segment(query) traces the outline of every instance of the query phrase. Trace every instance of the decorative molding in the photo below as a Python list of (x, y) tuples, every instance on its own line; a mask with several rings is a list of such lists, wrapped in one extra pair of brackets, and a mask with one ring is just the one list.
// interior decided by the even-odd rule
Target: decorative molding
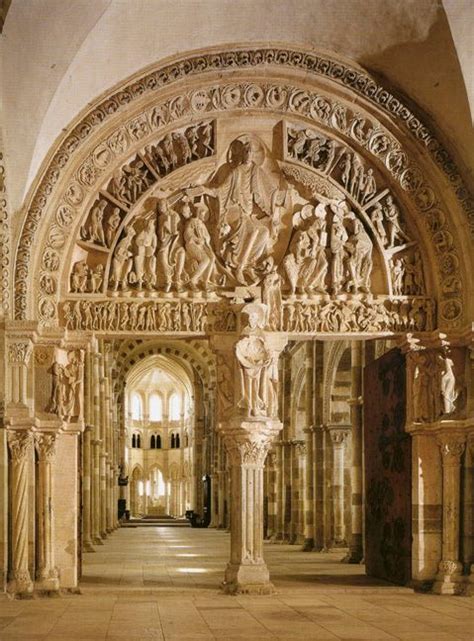
[[(64, 140), (46, 171), (29, 208), (17, 254), (15, 310), (16, 318), (26, 318), (28, 267), (32, 245), (45, 208), (55, 187), (72, 157), (106, 120), (122, 111), (135, 100), (156, 93), (157, 89), (206, 71), (220, 71), (253, 68), (291, 68), (306, 72), (309, 76), (327, 78), (348, 88), (406, 127), (414, 139), (426, 147), (436, 164), (444, 171), (474, 226), (474, 202), (465, 188), (454, 164), (435, 137), (399, 100), (378, 85), (362, 70), (350, 68), (334, 60), (310, 53), (282, 48), (263, 47), (194, 55), (167, 65), (154, 71), (124, 87), (92, 109)], [(427, 228), (432, 228), (436, 235), (448, 216), (440, 210), (433, 188), (425, 183), (418, 168), (404, 165), (406, 155), (390, 138), (388, 132), (380, 130), (368, 137), (369, 125), (361, 121), (361, 115), (344, 113), (344, 105), (332, 104), (325, 108), (324, 95), (313, 97), (303, 90), (290, 94), (288, 88), (276, 85), (263, 89), (257, 84), (247, 83), (246, 88), (216, 88), (206, 96), (203, 89), (174, 98), (168, 105), (157, 105), (149, 112), (147, 124), (140, 114), (111, 136), (107, 144), (101, 143), (96, 147), (92, 174), (82, 168), (82, 182), (90, 182), (107, 162), (110, 154), (123, 154), (133, 141), (140, 140), (150, 126), (162, 127), (188, 113), (208, 114), (218, 104), (218, 110), (238, 109), (242, 98), (246, 109), (270, 108), (283, 113), (287, 110), (306, 118), (313, 118), (353, 139), (383, 163), (392, 174), (399, 176), (401, 188), (413, 196)], [(444, 281), (440, 313), (447, 323), (456, 323), (462, 315), (461, 284), (456, 273), (460, 259), (455, 255), (452, 237), (447, 231), (440, 242), (443, 253), (441, 268)], [(46, 264), (54, 267), (60, 256), (52, 245), (61, 246), (67, 227), (76, 216), (74, 209), (84, 198), (86, 188), (77, 181), (71, 183), (65, 194), (66, 201), (57, 209), (57, 224), (49, 233), (50, 250)], [(51, 278), (43, 278), (44, 294), (39, 301), (40, 317), (46, 320), (55, 318), (57, 308), (50, 292), (56, 287)]]

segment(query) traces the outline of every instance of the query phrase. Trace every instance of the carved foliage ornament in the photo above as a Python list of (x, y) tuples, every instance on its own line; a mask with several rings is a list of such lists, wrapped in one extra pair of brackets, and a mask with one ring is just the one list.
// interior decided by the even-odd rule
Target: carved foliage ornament
[[(42, 214), (42, 210), (62, 169), (66, 166), (71, 155), (104, 119), (120, 110), (136, 98), (161, 86), (189, 74), (199, 73), (203, 70), (233, 68), (250, 64), (256, 66), (268, 63), (304, 69), (312, 74), (328, 76), (370, 99), (409, 126), (409, 130), (425, 144), (436, 160), (448, 173), (467, 211), (474, 213), (473, 204), (451, 160), (428, 130), (396, 99), (387, 92), (382, 91), (369, 77), (362, 72), (351, 69), (335, 61), (302, 52), (270, 49), (262, 49), (198, 55), (188, 59), (185, 64), (172, 65), (152, 73), (125, 90), (107, 99), (86, 117), (85, 121), (70, 134), (56, 155), (39, 188), (29, 212), (29, 217), (23, 231), (17, 265), (16, 315), (23, 318), (26, 307), (26, 287), (22, 283), (26, 279), (28, 259), (34, 235)], [(181, 115), (187, 101), (180, 100), (164, 115), (158, 110), (154, 119), (155, 124), (161, 126), (168, 116)], [(453, 321), (461, 314), (461, 304), (458, 298), (449, 301), (443, 308), (444, 317)], [(404, 175), (403, 183), (409, 191), (419, 187), (419, 179), (415, 171)], [(344, 128), (348, 120), (340, 110), (334, 109), (330, 121), (339, 128)], [(403, 165), (403, 152), (396, 153), (391, 155), (387, 163), (392, 168), (400, 170)], [(351, 128), (357, 140), (364, 140), (366, 128), (364, 122)], [(274, 104), (286, 101), (287, 92), (277, 88), (272, 94)], [(81, 188), (77, 185), (70, 190), (69, 202), (76, 203), (81, 199)], [(381, 137), (379, 142), (372, 142), (374, 153), (384, 153), (388, 147)], [(202, 96), (192, 102), (193, 109), (204, 108), (210, 102)], [(259, 104), (261, 91), (252, 91), (248, 93), (255, 105)], [(320, 99), (316, 105), (320, 117), (329, 112)], [(227, 92), (225, 102), (234, 104), (236, 92)], [(43, 302), (42, 308), (45, 314), (54, 314), (54, 310)], [(137, 138), (144, 129), (139, 124), (131, 133)], [(297, 104), (304, 107), (309, 101), (303, 95)], [(119, 143), (118, 148), (123, 149), (124, 145)]]
[(30, 432), (13, 430), (8, 430), (7, 433), (8, 444), (13, 462), (20, 462), (26, 460), (26, 457), (31, 447), (32, 441), (32, 437)]
[(8, 358), (11, 365), (18, 364), (27, 365), (29, 361), (33, 348), (31, 341), (25, 340), (26, 341), (10, 342), (8, 345)]

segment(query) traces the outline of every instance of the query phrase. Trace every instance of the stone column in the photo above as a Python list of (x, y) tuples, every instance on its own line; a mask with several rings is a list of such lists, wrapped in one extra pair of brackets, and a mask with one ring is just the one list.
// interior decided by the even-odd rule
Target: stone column
[(466, 438), (464, 434), (451, 434), (444, 432), (437, 437), (441, 453), (443, 475), (442, 484), (443, 506), (442, 545), (442, 557), (432, 592), (445, 595), (460, 594), (463, 590), (462, 564), (459, 560), (460, 512), (460, 483), (461, 457), (464, 451)]
[(36, 565), (36, 575), (35, 588), (41, 591), (51, 592), (59, 590), (59, 581), (58, 574), (55, 564), (55, 549), (52, 482), (52, 466), (55, 456), (56, 434), (38, 433), (35, 436), (35, 445), (38, 458), (37, 467), (38, 471), (37, 482), (37, 541), (36, 550), (37, 554)]
[(11, 494), (11, 561), (10, 580), (7, 587), (8, 592), (17, 596), (26, 596), (34, 590), (28, 567), (28, 457), (31, 451), (32, 438), (30, 432), (13, 430), (8, 432), (7, 438), (11, 456), (11, 476), (10, 480)]
[(280, 541), (284, 539), (284, 521), (285, 505), (284, 501), (285, 493), (285, 487), (283, 469), (284, 445), (282, 441), (277, 441), (275, 444), (276, 458), (276, 531), (275, 540)]
[(273, 439), (282, 427), (280, 421), (250, 418), (231, 420), (222, 430), (222, 434), (229, 458), (231, 471), (232, 497), (231, 512), (231, 558), (225, 572), (224, 589), (227, 593), (239, 593), (268, 594), (273, 592), (273, 586), (269, 578), (269, 572), (263, 557), (263, 472), (265, 459)]
[(346, 545), (345, 533), (344, 508), (344, 454), (345, 442), (348, 434), (348, 430), (344, 428), (332, 426), (328, 428), (333, 447), (333, 504), (334, 508), (333, 523), (333, 543), (335, 547), (341, 547)]
[(83, 435), (83, 474), (82, 479), (83, 501), (82, 519), (83, 521), (83, 549), (87, 552), (94, 552), (92, 540), (92, 493), (91, 489), (92, 481), (91, 475), (92, 467), (92, 425), (86, 425)]
[(351, 477), (351, 534), (349, 554), (347, 559), (348, 563), (359, 563), (363, 557), (363, 507), (362, 503), (363, 489), (362, 485), (363, 473), (363, 408), (362, 385), (363, 378), (362, 363), (362, 353), (363, 345), (362, 341), (353, 341), (351, 345), (351, 398), (349, 402), (351, 414), (352, 454)]
[(307, 341), (306, 346), (305, 381), (305, 402), (306, 428), (304, 428), (306, 449), (306, 460), (304, 480), (304, 539), (302, 549), (304, 551), (312, 551), (314, 547), (314, 525), (313, 502), (314, 487), (313, 482), (314, 451), (313, 447), (312, 428), (314, 424), (314, 350), (315, 347), (313, 341)]
[(304, 540), (302, 550), (307, 552), (313, 550), (315, 545), (314, 528), (314, 508), (313, 504), (314, 494), (314, 479), (313, 474), (314, 460), (313, 431), (312, 427), (308, 427), (303, 430), (306, 436), (306, 457), (305, 476), (304, 481), (305, 485), (304, 502)]

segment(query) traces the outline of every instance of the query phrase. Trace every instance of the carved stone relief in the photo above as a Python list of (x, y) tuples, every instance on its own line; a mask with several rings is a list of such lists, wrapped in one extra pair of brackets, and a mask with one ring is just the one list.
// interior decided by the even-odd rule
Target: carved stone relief
[(82, 350), (71, 350), (61, 359), (56, 358), (51, 367), (50, 372), (52, 380), (51, 395), (47, 410), (49, 412), (58, 415), (62, 420), (69, 421), (74, 417), (81, 418), (82, 414), (81, 401), (82, 403), (82, 394), (84, 366), (84, 354)]
[(432, 422), (442, 418), (456, 418), (463, 408), (465, 399), (465, 388), (460, 364), (456, 364), (453, 352), (449, 348), (445, 347), (440, 349), (417, 349), (410, 354), (413, 400), (413, 420), (417, 422)]
[[(243, 83), (217, 87), (210, 91), (202, 89), (171, 99), (167, 103), (156, 104), (145, 114), (136, 116), (95, 148), (91, 157), (95, 170), (87, 170), (88, 164), (84, 161), (76, 181), (71, 182), (57, 213), (58, 222), (67, 220), (65, 207), (75, 208), (84, 201), (85, 192), (95, 176), (100, 176), (112, 156), (123, 153), (136, 141), (144, 140), (156, 129), (188, 114), (239, 108), (271, 109), (282, 112), (288, 111), (315, 120), (355, 141), (383, 163), (407, 193), (412, 194), (427, 224), (431, 224), (431, 212), (439, 207), (434, 191), (424, 180), (419, 169), (411, 164), (408, 155), (393, 137), (377, 123), (327, 96), (287, 86), (261, 85), (257, 82), (253, 84)], [(100, 116), (71, 134), (54, 160), (58, 169), (50, 169), (37, 194), (37, 202), (30, 207), (31, 224), (25, 225), (17, 265), (17, 318), (24, 314), (26, 287), (20, 283), (27, 277), (27, 255), (45, 203), (71, 153), (75, 151), (104, 117)], [(440, 246), (443, 250), (442, 273), (447, 285), (443, 287), (445, 298), (440, 306), (442, 317), (454, 323), (462, 312), (461, 288), (454, 275), (458, 265), (450, 238), (444, 235)], [(293, 60), (291, 66), (298, 66), (308, 59), (308, 55), (285, 51), (274, 58), (275, 52), (271, 49), (247, 53), (259, 65), (271, 55), (276, 64), (287, 64), (286, 60)], [(354, 159), (359, 180), (354, 182), (354, 189), (363, 194), (364, 205), (370, 202), (373, 186), (377, 187), (377, 179), (368, 169), (361, 171), (353, 154), (351, 172)], [(330, 169), (329, 161), (337, 151), (329, 141), (313, 140), (312, 154), (314, 166)], [(55, 316), (55, 303), (49, 292), (56, 288), (46, 279), (42, 279), (47, 288), (39, 301), (39, 308), (43, 320), (47, 321)], [(103, 109), (106, 118), (133, 100), (132, 91), (124, 102), (126, 92), (121, 94), (122, 103), (115, 97), (107, 99), (99, 109)], [(128, 161), (123, 172), (130, 178), (136, 169), (145, 171), (150, 181), (153, 173), (144, 154), (139, 160), (143, 165)], [(174, 154), (180, 153), (186, 163), (189, 155), (180, 136), (173, 143)], [(410, 114), (388, 95), (391, 105), (402, 118)], [(196, 73), (202, 69), (201, 61), (194, 67), (197, 61), (194, 57), (186, 73)], [(429, 149), (440, 149), (435, 140), (423, 130), (424, 141), (429, 140)], [(161, 86), (169, 77), (166, 72), (152, 77)], [(215, 59), (225, 68), (229, 65), (227, 54), (224, 60), (219, 54)], [(242, 52), (235, 52), (233, 64), (242, 64)], [(311, 68), (312, 73), (327, 73), (329, 67)], [(185, 126), (181, 132), (192, 150), (192, 135), (187, 139)], [(203, 56), (204, 66), (208, 66), (209, 60)], [(144, 92), (149, 91), (149, 86), (144, 84)], [(53, 243), (58, 241), (51, 236), (49, 240)], [(100, 230), (97, 239), (101, 242)], [(417, 123), (420, 131), (424, 128)]]

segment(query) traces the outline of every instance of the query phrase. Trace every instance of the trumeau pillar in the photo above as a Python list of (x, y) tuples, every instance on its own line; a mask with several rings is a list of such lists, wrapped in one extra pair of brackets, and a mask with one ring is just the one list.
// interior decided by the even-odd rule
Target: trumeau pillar
[(349, 401), (351, 416), (352, 452), (351, 473), (351, 533), (349, 554), (347, 559), (348, 563), (359, 563), (363, 557), (363, 507), (362, 503), (363, 489), (362, 485), (363, 471), (363, 403), (362, 388), (363, 372), (362, 363), (363, 345), (362, 341), (353, 341), (351, 345), (351, 397)]
[(220, 352), (217, 359), (218, 371), (218, 429), (226, 448), (231, 475), (232, 498), (231, 507), (231, 550), (230, 561), (226, 569), (223, 587), (226, 593), (244, 593), (267, 594), (273, 591), (268, 569), (263, 558), (263, 484), (264, 462), (275, 437), (283, 427), (278, 418), (278, 357), (287, 339), (264, 331), (267, 309), (265, 305), (254, 303), (244, 307), (241, 314), (249, 319), (239, 338), (215, 341), (214, 345)]
[(38, 458), (37, 493), (37, 545), (36, 574), (35, 589), (46, 592), (54, 592), (59, 590), (58, 570), (55, 566), (54, 510), (52, 475), (52, 467), (55, 456), (56, 434), (36, 433), (34, 437), (36, 450)]
[(7, 588), (9, 592), (17, 596), (26, 596), (33, 591), (33, 585), (28, 568), (28, 457), (31, 450), (32, 439), (30, 431), (8, 430), (8, 444), (11, 455), (11, 475), (10, 479), (11, 493), (11, 561), (10, 578)]

